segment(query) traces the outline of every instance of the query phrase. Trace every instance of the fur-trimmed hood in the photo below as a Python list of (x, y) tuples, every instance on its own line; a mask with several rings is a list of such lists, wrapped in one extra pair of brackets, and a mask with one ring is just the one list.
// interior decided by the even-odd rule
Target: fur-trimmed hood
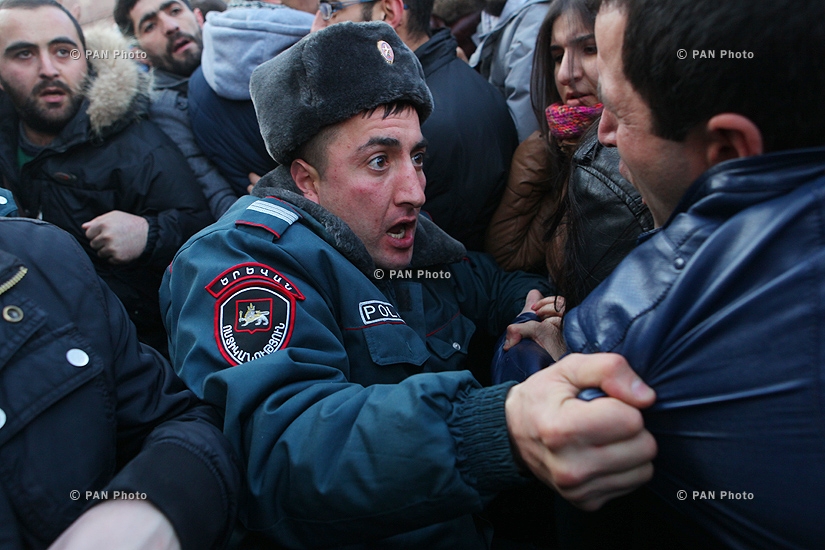
[(91, 66), (90, 76), (85, 95), (88, 101), (89, 131), (96, 137), (103, 137), (142, 116), (148, 111), (151, 77), (140, 69), (137, 63), (121, 54), (116, 57), (116, 52), (129, 52), (133, 45), (116, 30), (107, 27), (100, 26), (91, 28), (84, 32), (87, 46), (87, 58)]
[[(344, 221), (319, 205), (305, 198), (292, 179), (287, 167), (280, 166), (260, 180), (253, 190), (252, 194), (259, 197), (274, 196), (284, 200), (304, 210), (323, 226), (326, 232), (322, 237), (333, 246), (365, 274), (372, 276), (375, 266), (363, 243), (352, 231)], [(451, 237), (425, 216), (419, 215), (411, 264), (412, 269), (454, 263), (462, 260), (466, 254), (466, 250), (462, 244)]]

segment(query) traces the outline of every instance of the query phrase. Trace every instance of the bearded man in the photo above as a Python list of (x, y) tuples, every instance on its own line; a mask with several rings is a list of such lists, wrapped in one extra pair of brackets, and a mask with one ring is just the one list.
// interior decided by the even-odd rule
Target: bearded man
[(164, 268), (185, 239), (213, 220), (197, 184), (181, 153), (167, 136), (145, 118), (148, 99), (148, 82), (128, 56), (124, 41), (115, 33), (99, 33), (88, 49), (80, 25), (64, 7), (52, 0), (6, 0), (0, 6), (0, 171), (4, 186), (12, 191), (22, 216), (50, 221), (73, 235), (91, 258), (98, 274), (105, 280), (126, 307), (142, 341), (162, 351), (166, 349), (166, 336), (159, 316), (157, 291)]

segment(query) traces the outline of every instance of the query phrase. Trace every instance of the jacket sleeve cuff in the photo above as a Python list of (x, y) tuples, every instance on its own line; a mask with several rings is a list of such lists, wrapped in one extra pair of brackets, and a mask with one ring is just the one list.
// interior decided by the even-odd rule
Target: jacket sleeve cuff
[(508, 392), (515, 383), (506, 383), (490, 387), (471, 390), (467, 397), (456, 405), (450, 420), (450, 429), (456, 438), (457, 446), (457, 465), (464, 478), (479, 491), (483, 498), (490, 498), (502, 490), (520, 485), (530, 478), (523, 475), (513, 455), (509, 433), (507, 428), (504, 404)]
[(160, 230), (159, 224), (157, 216), (153, 216), (144, 216), (148, 223), (148, 231), (146, 245), (143, 252), (139, 257), (137, 261), (143, 263), (149, 262), (152, 257), (158, 241)]
[(222, 546), (230, 531), (229, 519), (231, 507), (226, 494), (217, 479), (217, 475), (207, 462), (179, 443), (159, 442), (146, 449), (125, 466), (110, 483), (107, 489), (115, 491), (141, 493), (167, 517), (175, 530), (183, 550), (202, 550)]

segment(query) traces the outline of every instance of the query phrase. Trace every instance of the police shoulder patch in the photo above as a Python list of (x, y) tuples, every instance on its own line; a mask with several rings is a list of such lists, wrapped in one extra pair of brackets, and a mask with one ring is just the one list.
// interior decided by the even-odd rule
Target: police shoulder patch
[(288, 344), (294, 324), (296, 301), (305, 299), (303, 294), (283, 275), (265, 265), (254, 263), (248, 263), (235, 266), (221, 274), (205, 288), (216, 300), (214, 317), (216, 342), (222, 355), (231, 365), (238, 365), (275, 352)]
[(283, 233), (291, 225), (301, 217), (289, 204), (274, 197), (267, 197), (255, 201), (249, 205), (242, 215), (235, 221), (236, 225), (256, 227), (262, 228), (279, 239)]

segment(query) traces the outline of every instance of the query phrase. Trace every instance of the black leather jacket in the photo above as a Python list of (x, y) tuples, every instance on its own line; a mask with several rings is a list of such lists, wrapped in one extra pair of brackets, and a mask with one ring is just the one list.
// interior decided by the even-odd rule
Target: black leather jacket
[(575, 231), (579, 252), (574, 268), (582, 287), (582, 298), (588, 294), (611, 273), (623, 258), (635, 247), (638, 236), (642, 233), (653, 229), (653, 218), (637, 190), (619, 172), (619, 155), (616, 149), (603, 146), (598, 140), (597, 131), (598, 124), (594, 124), (582, 140), (573, 157), (571, 174), (568, 184), (568, 192), (579, 213)]

